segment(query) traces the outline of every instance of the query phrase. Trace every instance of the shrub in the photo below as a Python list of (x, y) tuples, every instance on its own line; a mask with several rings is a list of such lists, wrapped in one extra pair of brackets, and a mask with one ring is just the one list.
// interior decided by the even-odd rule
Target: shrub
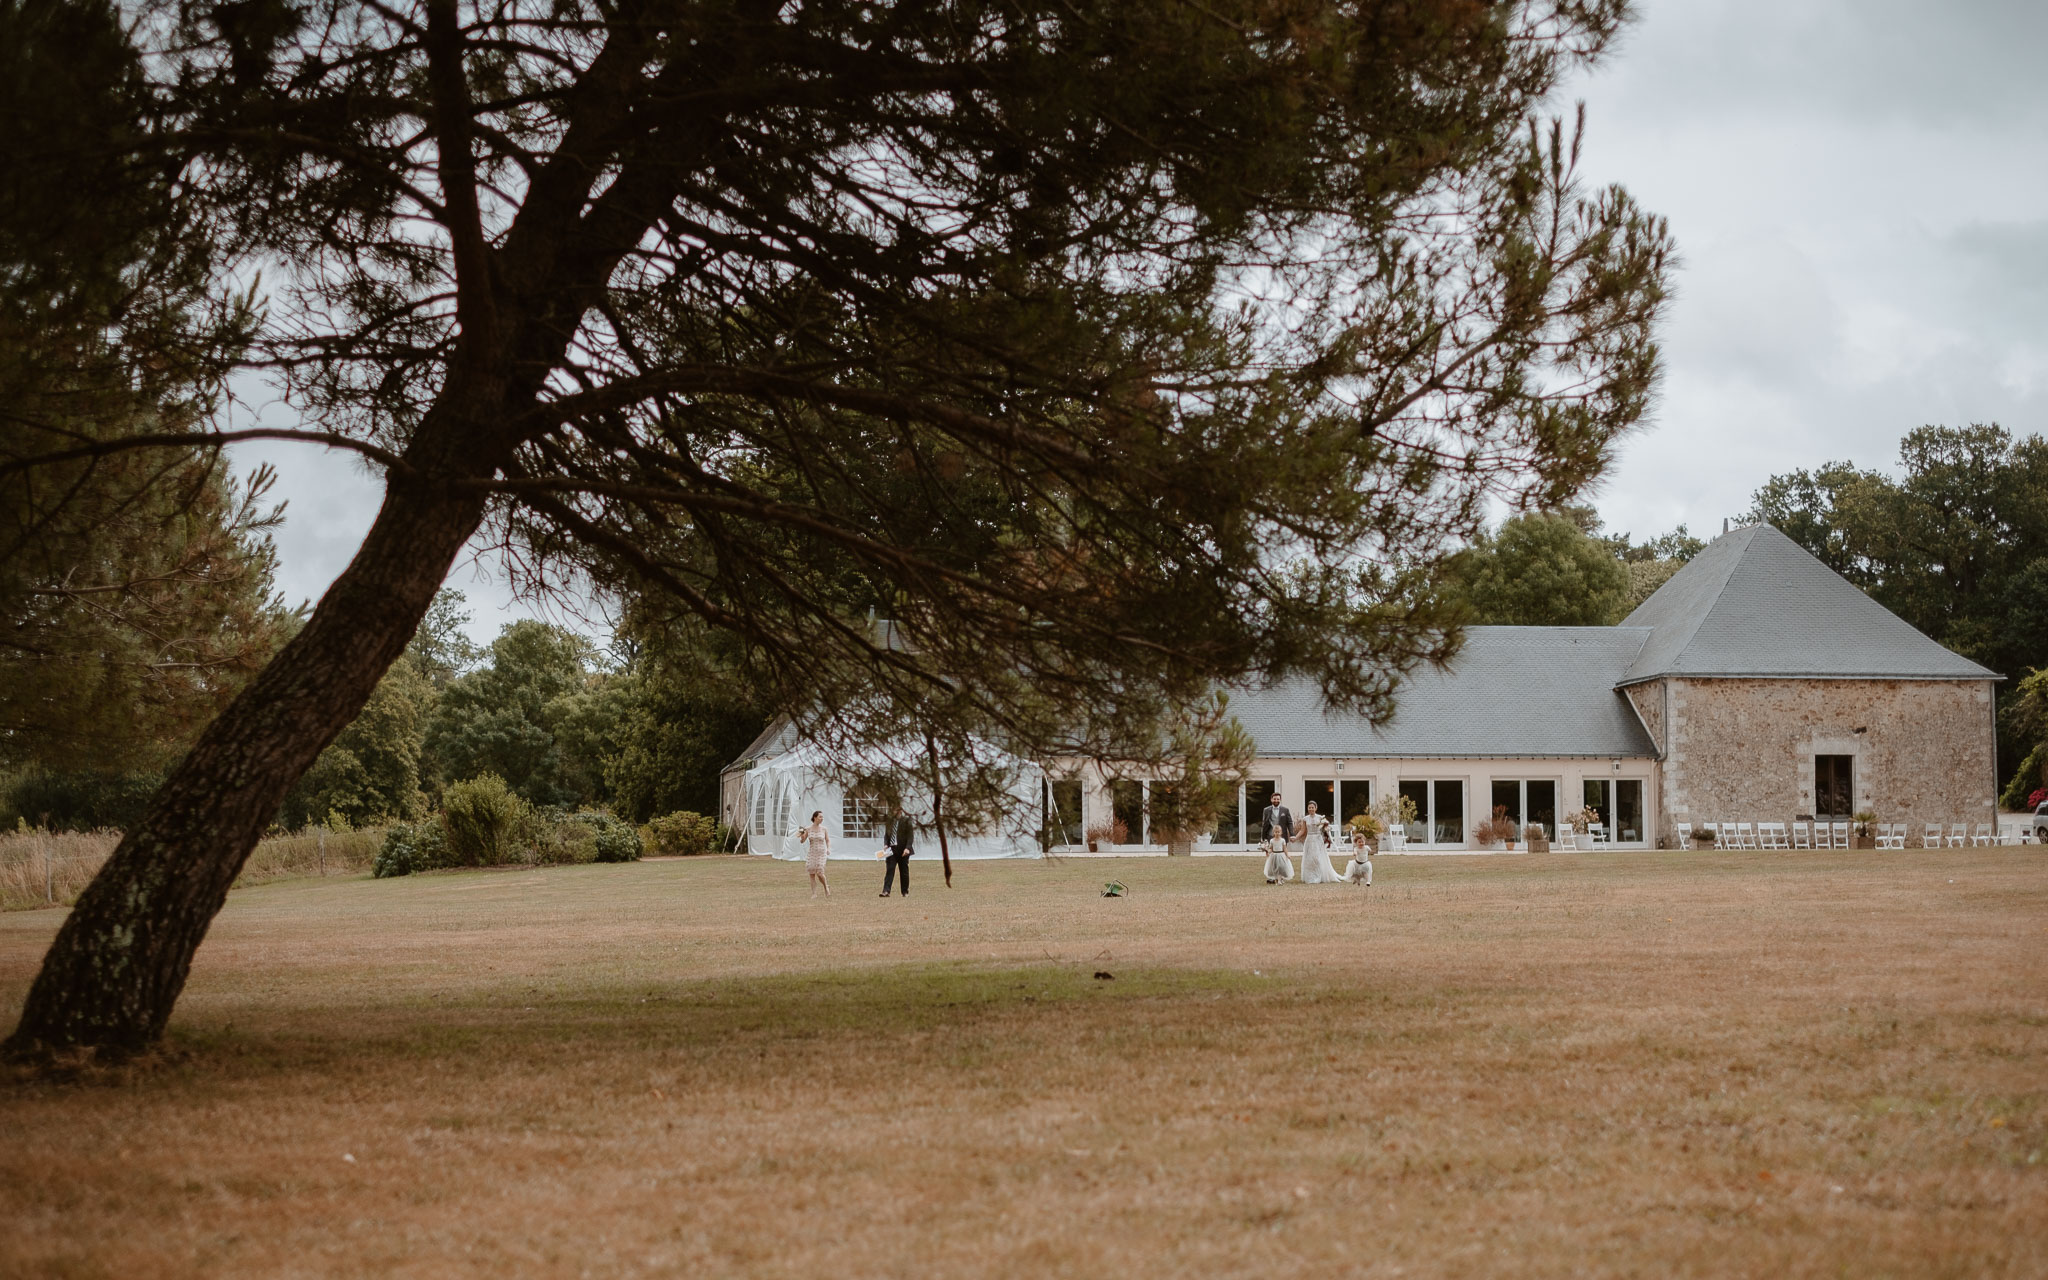
[(443, 815), (449, 852), (455, 865), (479, 866), (501, 864), (515, 860), (522, 843), (520, 837), (530, 830), (533, 819), (531, 808), (498, 775), (487, 773), (449, 786), (443, 793)]
[(631, 825), (607, 813), (591, 811), (576, 815), (576, 820), (594, 828), (595, 861), (605, 863), (621, 863), (639, 860), (643, 852), (641, 838)]
[(719, 846), (719, 824), (710, 817), (690, 811), (676, 811), (650, 820), (641, 830), (641, 838), (656, 854), (664, 856), (694, 856), (707, 854)]
[(64, 773), (30, 771), (13, 779), (0, 803), (6, 826), (21, 820), (59, 832), (127, 828), (139, 819), (164, 777), (156, 772), (83, 771)]
[(558, 809), (536, 810), (534, 821), (536, 829), (528, 842), (533, 861), (543, 865), (582, 864), (601, 862), (624, 862), (638, 860), (642, 853), (641, 838), (630, 825), (604, 811), (588, 810), (566, 813)]
[(387, 878), (436, 869), (451, 865), (451, 856), (444, 826), (436, 818), (416, 823), (395, 825), (388, 829), (372, 866), (372, 877)]

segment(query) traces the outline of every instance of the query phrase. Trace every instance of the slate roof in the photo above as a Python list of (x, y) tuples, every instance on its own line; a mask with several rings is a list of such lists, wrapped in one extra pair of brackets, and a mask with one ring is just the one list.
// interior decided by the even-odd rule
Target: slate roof
[(1752, 525), (1715, 539), (1627, 618), (1622, 627), (1651, 629), (1651, 636), (1617, 683), (1630, 684), (1663, 676), (1958, 679), (1997, 679), (1997, 674), (1950, 651), (1906, 623), (1770, 525)]
[(1616, 686), (1650, 634), (1640, 627), (1479, 627), (1468, 628), (1466, 643), (1448, 670), (1423, 669), (1400, 689), (1394, 721), (1376, 728), (1354, 714), (1325, 715), (1317, 689), (1301, 680), (1231, 692), (1229, 709), (1253, 736), (1260, 757), (1357, 758), (1526, 757), (1654, 758), (1657, 753), (1637, 714)]

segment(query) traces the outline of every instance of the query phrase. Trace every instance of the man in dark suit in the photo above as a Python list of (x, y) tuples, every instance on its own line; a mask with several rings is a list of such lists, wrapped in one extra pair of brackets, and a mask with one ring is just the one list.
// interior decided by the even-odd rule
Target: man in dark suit
[[(1276, 791), (1261, 814), (1262, 846), (1267, 852), (1265, 871), (1268, 884), (1278, 883), (1282, 879), (1292, 879), (1292, 869), (1285, 853), (1285, 841), (1292, 836), (1294, 822), (1291, 812), (1282, 804)], [(1286, 868), (1285, 875), (1279, 874), (1281, 868)]]
[(908, 861), (912, 855), (913, 823), (900, 804), (894, 805), (887, 831), (888, 856), (885, 860), (885, 876), (884, 887), (879, 896), (889, 898), (899, 867), (902, 881), (902, 895), (907, 897), (909, 893)]

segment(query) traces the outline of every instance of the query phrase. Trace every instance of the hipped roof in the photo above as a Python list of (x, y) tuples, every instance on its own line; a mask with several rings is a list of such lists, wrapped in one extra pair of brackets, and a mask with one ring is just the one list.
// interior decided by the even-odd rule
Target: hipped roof
[(1997, 674), (1949, 650), (1912, 627), (1770, 525), (1753, 525), (1725, 534), (1706, 547), (1621, 623), (1624, 628), (1648, 628), (1649, 637), (1619, 682), (1624, 685), (1662, 677), (1997, 679)]

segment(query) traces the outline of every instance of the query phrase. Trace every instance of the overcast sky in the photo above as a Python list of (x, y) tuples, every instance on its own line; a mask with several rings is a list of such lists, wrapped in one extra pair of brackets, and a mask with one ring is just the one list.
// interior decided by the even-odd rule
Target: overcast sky
[[(1561, 95), (1588, 103), (1586, 172), (1594, 182), (1619, 182), (1670, 223), (1684, 260), (1663, 342), (1666, 374), (1659, 402), (1593, 498), (1609, 527), (1651, 537), (1685, 521), (1696, 534), (1716, 533), (1769, 475), (1837, 459), (1890, 468), (1902, 433), (1924, 423), (1998, 422), (2017, 433), (2048, 432), (2048, 1), (2036, 0), (1640, 0), (1639, 19), (1613, 57)], [(238, 452), (237, 463), (273, 462), (290, 509), (279, 537), (282, 588), (290, 599), (316, 598), (347, 563), (374, 513), (381, 489), (359, 465), (315, 449), (267, 445)], [(469, 597), (475, 638), (487, 641), (511, 617), (525, 616), (488, 560), (460, 562), (449, 581)], [(253, 415), (269, 425), (288, 424), (289, 412), (272, 406)]]

